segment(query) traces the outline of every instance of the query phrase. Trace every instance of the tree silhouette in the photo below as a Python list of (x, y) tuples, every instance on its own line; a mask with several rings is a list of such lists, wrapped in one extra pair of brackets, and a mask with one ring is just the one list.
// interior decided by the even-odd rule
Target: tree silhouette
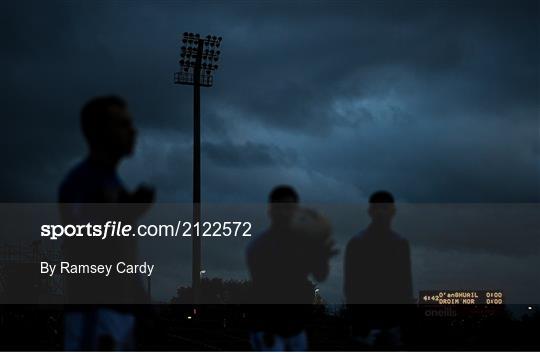
[[(234, 280), (224, 280), (220, 278), (203, 278), (201, 284), (200, 303), (205, 304), (244, 304), (249, 303), (251, 288), (252, 286), (250, 281)], [(171, 303), (174, 304), (190, 304), (192, 299), (193, 291), (191, 286), (182, 286), (177, 289), (176, 296), (172, 298)]]

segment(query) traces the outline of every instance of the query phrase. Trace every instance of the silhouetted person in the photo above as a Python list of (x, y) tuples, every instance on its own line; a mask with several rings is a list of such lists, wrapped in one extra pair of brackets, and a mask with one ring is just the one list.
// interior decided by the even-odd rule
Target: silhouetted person
[[(117, 167), (122, 159), (132, 154), (135, 146), (136, 134), (126, 102), (117, 96), (105, 96), (92, 99), (81, 110), (81, 127), (89, 148), (89, 155), (70, 171), (60, 186), (59, 198), (62, 220), (65, 224), (104, 224), (107, 220), (134, 223), (146, 210), (153, 201), (154, 193), (152, 189), (142, 186), (134, 192), (128, 191), (117, 174)], [(110, 305), (114, 303), (126, 304), (141, 301), (145, 296), (144, 290), (139, 278), (127, 275), (110, 274), (109, 278), (97, 273), (96, 275), (75, 275), (65, 276), (66, 297), (68, 304), (65, 316), (65, 350), (112, 350), (133, 349), (135, 319), (133, 307), (128, 305)], [(136, 238), (121, 238), (101, 240), (86, 238), (66, 238), (63, 242), (63, 260), (78, 264), (115, 264), (120, 260), (132, 265), (137, 262)], [(136, 203), (135, 207), (121, 206), (129, 203)], [(79, 305), (91, 303), (99, 305)]]
[(355, 334), (358, 338), (365, 337), (366, 343), (371, 344), (378, 340), (385, 344), (399, 344), (400, 338), (400, 324), (406, 309), (405, 304), (413, 304), (410, 252), (408, 241), (392, 230), (392, 221), (396, 212), (393, 196), (387, 191), (378, 191), (371, 195), (370, 200), (369, 214), (371, 221), (368, 227), (349, 241), (346, 249), (344, 269), (344, 290), (349, 312), (353, 316)]
[(314, 285), (309, 279), (310, 275), (317, 281), (324, 281), (328, 275), (330, 257), (335, 254), (330, 236), (330, 228), (323, 218), (312, 211), (302, 209), (298, 206), (299, 198), (294, 189), (288, 186), (278, 186), (270, 193), (268, 213), (271, 221), (270, 227), (251, 242), (247, 250), (247, 261), (254, 289), (254, 330), (250, 336), (254, 350), (283, 350), (298, 351), (307, 349), (306, 324), (309, 319), (314, 298)]

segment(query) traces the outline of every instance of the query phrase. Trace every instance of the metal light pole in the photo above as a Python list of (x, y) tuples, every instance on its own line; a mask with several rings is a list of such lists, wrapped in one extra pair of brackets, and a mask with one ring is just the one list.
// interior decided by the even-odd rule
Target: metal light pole
[[(194, 89), (193, 101), (194, 123), (193, 174), (193, 225), (199, 223), (200, 219), (200, 203), (201, 199), (200, 194), (200, 99), (200, 87), (211, 87), (213, 84), (213, 73), (218, 67), (217, 63), (219, 59), (220, 51), (218, 50), (221, 44), (222, 38), (209, 35), (202, 39), (199, 34), (185, 32), (182, 40), (181, 57), (179, 62), (180, 66), (180, 71), (174, 74), (174, 84), (192, 85)], [(196, 234), (192, 234), (192, 287), (194, 296), (193, 300), (196, 305), (200, 296), (201, 272), (202, 259), (201, 258), (201, 238)]]

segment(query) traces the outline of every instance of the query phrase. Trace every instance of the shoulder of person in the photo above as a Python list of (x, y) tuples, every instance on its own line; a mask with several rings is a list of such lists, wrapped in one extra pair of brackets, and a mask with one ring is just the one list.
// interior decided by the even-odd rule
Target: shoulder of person
[(259, 250), (263, 245), (265, 240), (267, 236), (268, 231), (264, 231), (254, 236), (249, 242), (246, 248), (246, 254), (248, 257)]
[(407, 247), (409, 246), (409, 241), (404, 237), (400, 234), (396, 232), (392, 232), (393, 235), (395, 240), (402, 246)]
[(88, 170), (87, 161), (83, 160), (71, 168), (66, 175), (62, 181), (59, 188), (59, 202), (75, 202), (80, 201), (77, 195), (81, 193), (83, 187), (87, 185), (89, 181), (94, 181)]
[(365, 231), (362, 231), (350, 238), (347, 244), (347, 248), (356, 246), (356, 245), (360, 244), (364, 241), (365, 235)]

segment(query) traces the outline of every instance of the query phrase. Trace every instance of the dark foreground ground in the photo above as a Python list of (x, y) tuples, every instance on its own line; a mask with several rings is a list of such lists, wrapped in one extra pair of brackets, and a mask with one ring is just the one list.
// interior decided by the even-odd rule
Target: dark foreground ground
[[(518, 308), (499, 306), (463, 306), (457, 307), (415, 307), (403, 330), (403, 345), (399, 347), (381, 346), (374, 349), (391, 350), (540, 350), (540, 314), (535, 310), (520, 312)], [(178, 351), (207, 350), (211, 351), (232, 350), (249, 350), (249, 311), (246, 306), (226, 305), (202, 306), (193, 315), (193, 307), (185, 305), (155, 305), (139, 307), (140, 317), (137, 336), (139, 350)], [(63, 322), (63, 306), (53, 306), (6, 305), (0, 307), (0, 350), (62, 350)], [(351, 338), (351, 326), (345, 312), (340, 307), (328, 308), (314, 306), (314, 314), (308, 328), (311, 350), (328, 351), (373, 350), (374, 348), (360, 345)]]

